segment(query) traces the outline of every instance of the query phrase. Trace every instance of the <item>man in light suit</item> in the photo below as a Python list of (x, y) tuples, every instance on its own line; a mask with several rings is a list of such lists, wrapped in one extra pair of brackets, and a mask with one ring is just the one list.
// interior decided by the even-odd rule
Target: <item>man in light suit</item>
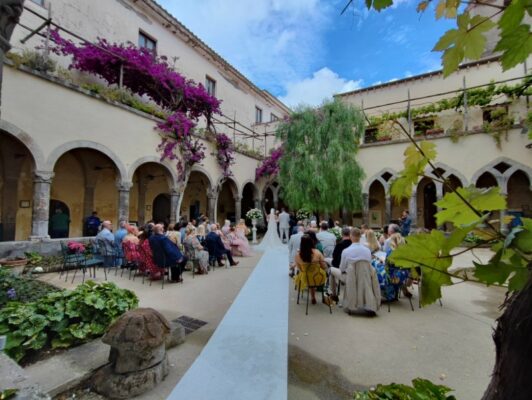
[(279, 216), (279, 223), (280, 237), (283, 242), (288, 241), (289, 237), (290, 220), (290, 216), (283, 208), (280, 215)]
[(288, 245), (289, 251), (289, 256), (290, 276), (294, 276), (295, 272), (295, 257), (300, 249), (301, 239), (304, 234), (304, 227), (302, 223), (297, 224), (297, 233), (293, 234), (290, 238)]

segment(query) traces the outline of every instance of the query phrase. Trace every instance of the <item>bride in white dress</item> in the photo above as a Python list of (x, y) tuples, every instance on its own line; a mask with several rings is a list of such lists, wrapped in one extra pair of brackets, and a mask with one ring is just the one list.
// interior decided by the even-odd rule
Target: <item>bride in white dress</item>
[(277, 229), (277, 221), (274, 208), (272, 208), (270, 213), (268, 216), (268, 226), (266, 234), (263, 239), (261, 243), (256, 247), (259, 250), (264, 251), (271, 248), (281, 247), (284, 246), (279, 236)]

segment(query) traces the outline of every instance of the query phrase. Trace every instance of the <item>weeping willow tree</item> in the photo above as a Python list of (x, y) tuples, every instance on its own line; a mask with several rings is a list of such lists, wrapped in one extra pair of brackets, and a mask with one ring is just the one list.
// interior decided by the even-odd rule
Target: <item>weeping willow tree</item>
[(362, 187), (361, 183), (364, 173), (356, 159), (360, 138), (364, 131), (364, 119), (360, 111), (339, 101), (324, 103), (319, 109), (302, 108), (292, 114), (290, 118), (281, 123), (276, 134), (283, 142), (283, 156), (280, 161), (279, 183), (283, 189), (283, 201), (293, 209), (305, 208), (320, 212), (333, 212), (341, 209), (356, 210), (361, 208), (362, 200)]

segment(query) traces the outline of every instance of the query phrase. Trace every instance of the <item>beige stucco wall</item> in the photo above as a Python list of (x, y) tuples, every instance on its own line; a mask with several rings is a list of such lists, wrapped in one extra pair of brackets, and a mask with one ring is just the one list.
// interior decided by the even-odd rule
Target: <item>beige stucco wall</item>
[[(62, 26), (91, 41), (95, 41), (100, 37), (112, 42), (137, 44), (140, 30), (157, 40), (157, 53), (168, 57), (169, 64), (186, 77), (204, 85), (207, 75), (216, 81), (216, 97), (222, 100), (222, 114), (235, 119), (250, 129), (262, 133), (271, 129), (263, 124), (255, 125), (255, 106), (263, 109), (263, 121), (268, 122), (272, 113), (281, 119), (288, 111), (258, 88), (242, 79), (229, 68), (219, 63), (212, 52), (207, 52), (198, 44), (197, 39), (190, 39), (190, 35), (182, 34), (183, 30), (172, 25), (146, 4), (151, 2), (124, 0), (45, 0), (45, 6), (51, 5), (53, 20)], [(19, 40), (26, 35), (27, 31), (18, 26), (13, 33), (12, 41), (16, 51), (42, 45), (42, 38), (34, 37), (24, 45)], [(32, 27), (38, 27), (43, 21), (25, 10), (20, 20), (23, 24)], [(48, 11), (28, 0), (25, 5), (45, 17)], [(233, 129), (218, 124), (217, 129), (233, 137)], [(251, 139), (246, 139), (237, 133), (237, 141), (246, 142), (251, 148), (252, 144)], [(68, 59), (55, 57), (63, 66), (68, 66)], [(262, 149), (264, 142), (260, 140), (255, 140), (256, 149)], [(248, 134), (252, 131), (236, 126)], [(224, 117), (216, 117), (226, 122)], [(61, 34), (69, 39), (67, 34)]]

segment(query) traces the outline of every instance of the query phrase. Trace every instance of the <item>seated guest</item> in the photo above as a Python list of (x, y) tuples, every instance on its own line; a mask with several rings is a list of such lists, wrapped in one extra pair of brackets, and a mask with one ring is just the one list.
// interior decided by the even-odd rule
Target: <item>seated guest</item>
[(226, 254), (231, 266), (236, 266), (239, 262), (233, 260), (230, 250), (226, 249), (219, 234), (217, 233), (218, 229), (216, 224), (212, 224), (210, 230), (205, 239), (205, 245), (208, 251), (210, 256), (215, 257), (220, 267), (225, 265), (222, 261), (224, 256)]
[(300, 221), (297, 226), (298, 230), (297, 233), (293, 234), (290, 238), (288, 243), (289, 255), (289, 260), (290, 276), (294, 276), (295, 264), (295, 257), (300, 247), (302, 237), (304, 233), (304, 224)]
[(115, 241), (117, 247), (121, 248), (121, 244), (124, 238), (127, 234), (127, 222), (123, 220), (119, 222), (119, 228), (114, 235)]
[(109, 242), (114, 242), (115, 238), (112, 232), (111, 233), (112, 228), (112, 224), (110, 220), (106, 220), (102, 222), (102, 227), (100, 231), (96, 236), (97, 239), (103, 239)]
[(164, 235), (164, 226), (161, 224), (156, 224), (153, 229), (153, 235), (148, 239), (150, 248), (151, 247), (153, 259), (156, 265), (161, 268), (170, 268), (170, 277), (173, 282), (182, 282), (181, 274), (187, 262), (187, 258), (180, 252), (178, 248), (169, 238)]
[(153, 223), (146, 223), (142, 228), (142, 229), (138, 236), (139, 240), (141, 244), (150, 237), (151, 237), (153, 233), (153, 229), (154, 225)]
[(199, 224), (196, 230), (196, 234), (197, 238), (201, 244), (204, 240), (206, 235), (206, 227), (204, 223), (200, 223), (202, 224)]
[(309, 230), (305, 233), (310, 236), (310, 237), (314, 243), (314, 248), (321, 252), (323, 255), (324, 251), (323, 246), (317, 238), (315, 231), (311, 230)]
[(389, 257), (395, 249), (405, 243), (405, 239), (402, 237), (401, 233), (395, 233), (389, 237), (389, 242), (390, 248), (387, 254), (386, 262), (391, 283), (394, 288), (395, 299), (398, 299), (399, 290), (402, 290), (403, 294), (408, 298), (412, 297), (412, 293), (410, 293), (406, 287), (411, 285), (410, 273), (408, 269), (403, 269), (396, 266), (389, 261)]
[(169, 224), (167, 230), (166, 235), (174, 244), (179, 245), (181, 242), (180, 232), (175, 229), (177, 225), (173, 224)]
[[(298, 253), (295, 257), (295, 263), (298, 269), (301, 273), (296, 276), (296, 282), (302, 290), (306, 286), (307, 282), (306, 281), (305, 271), (309, 264), (319, 264), (320, 270), (319, 268), (320, 277), (312, 276), (314, 285), (323, 285), (326, 281), (326, 270), (327, 266), (323, 255), (316, 249), (314, 240), (307, 234), (302, 236), (300, 248)], [(315, 288), (309, 288), (312, 304), (316, 304), (317, 303), (315, 295)]]
[(356, 228), (353, 228), (350, 233), (352, 244), (342, 252), (341, 257), (340, 266), (339, 268), (333, 267), (330, 268), (330, 287), (329, 287), (331, 298), (332, 299), (337, 302), (339, 301), (337, 294), (337, 285), (341, 282), (345, 283), (348, 263), (354, 261), (365, 260), (371, 263), (372, 258), (370, 250), (367, 247), (360, 243), (361, 233), (360, 229)]
[(362, 224), (360, 228), (361, 234), (360, 242), (361, 244), (365, 244), (366, 242), (366, 231), (369, 229), (367, 224)]
[(400, 234), (401, 230), (399, 226), (396, 224), (390, 224), (388, 227), (387, 234), (388, 232), (388, 238), (385, 242), (383, 246), (383, 251), (387, 253), (388, 254), (389, 253), (391, 248), (390, 245), (390, 240), (392, 235), (396, 233)]
[(370, 249), (372, 255), (373, 254), (381, 250), (381, 247), (373, 230), (370, 229), (366, 231), (366, 241), (365, 245)]
[(187, 230), (187, 235), (184, 242), (185, 248), (185, 252), (189, 252), (189, 248), (194, 254), (187, 254), (188, 257), (197, 260), (200, 274), (208, 274), (208, 268), (209, 254), (200, 243), (197, 236), (194, 228), (188, 227)]
[(383, 249), (385, 242), (389, 237), (388, 232), (389, 225), (385, 225), (382, 230), (382, 234), (379, 239), (379, 243), (381, 247), (381, 249)]
[(336, 268), (340, 267), (341, 256), (343, 251), (350, 246), (351, 246), (352, 242), (350, 237), (351, 229), (347, 227), (342, 228), (342, 238), (340, 242), (336, 245), (334, 249), (333, 254), (332, 266)]
[(249, 245), (247, 239), (244, 234), (240, 234), (241, 231), (237, 230), (236, 226), (231, 226), (228, 236), (231, 244), (231, 249), (234, 255), (244, 257), (248, 257), (253, 254)]
[(137, 227), (132, 225), (128, 225), (126, 229), (128, 233), (127, 234), (124, 238), (122, 242), (131, 242), (135, 244), (139, 244), (139, 240), (138, 235), (139, 233)]
[(328, 222), (322, 222), (320, 226), (320, 232), (316, 235), (318, 240), (322, 244), (323, 248), (323, 253), (325, 257), (332, 257), (333, 252), (336, 245), (336, 236), (332, 233), (328, 231), (329, 227)]

